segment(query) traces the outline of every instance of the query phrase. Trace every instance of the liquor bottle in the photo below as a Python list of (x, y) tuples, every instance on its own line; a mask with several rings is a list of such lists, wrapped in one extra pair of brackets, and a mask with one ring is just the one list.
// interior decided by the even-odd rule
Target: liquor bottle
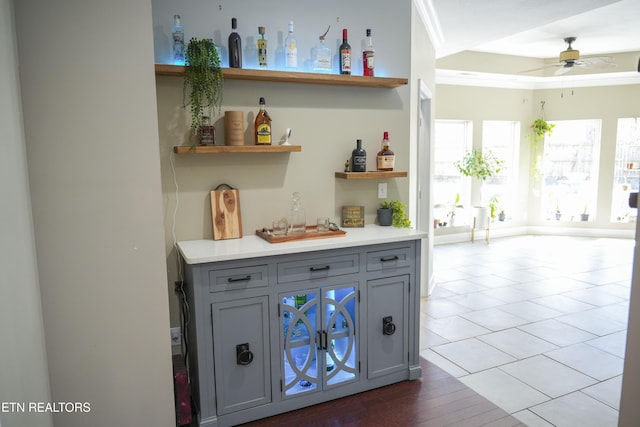
[(185, 50), (184, 33), (184, 29), (181, 23), (180, 15), (175, 14), (174, 17), (174, 23), (172, 29), (173, 47), (173, 65), (185, 65)]
[(389, 141), (388, 132), (385, 131), (383, 135), (382, 145), (382, 149), (377, 153), (377, 170), (382, 171), (393, 171), (394, 168), (395, 158), (394, 152), (390, 150), (389, 145), (390, 145)]
[(332, 56), (331, 49), (325, 45), (324, 41), (327, 34), (330, 28), (330, 25), (325, 33), (319, 36), (319, 40), (318, 45), (314, 51), (313, 66), (313, 71), (319, 73), (331, 73), (332, 69)]
[(237, 31), (237, 19), (232, 17), (232, 31), (228, 38), (229, 60), (229, 68), (242, 68), (242, 57), (241, 38)]
[(351, 74), (351, 64), (352, 54), (351, 47), (347, 40), (347, 30), (346, 28), (342, 30), (342, 35), (343, 41), (339, 48), (339, 54), (340, 74)]
[(297, 43), (293, 31), (293, 21), (289, 21), (288, 26), (288, 34), (285, 40), (285, 68), (288, 70), (297, 70)]
[(351, 172), (366, 172), (366, 151), (362, 147), (362, 140), (358, 138), (356, 142), (357, 146), (352, 152), (351, 161)]
[(199, 145), (215, 145), (215, 130), (214, 126), (210, 122), (210, 117), (206, 115), (202, 117), (202, 124), (199, 129)]
[(259, 100), (260, 106), (260, 110), (256, 117), (255, 122), (255, 145), (271, 145), (272, 140), (271, 135), (271, 119), (265, 109), (265, 100), (262, 96)]
[(374, 64), (375, 52), (372, 41), (372, 33), (371, 29), (366, 29), (367, 46), (363, 52), (363, 76), (374, 76)]
[(259, 37), (256, 43), (257, 47), (258, 55), (258, 64), (259, 68), (266, 69), (267, 67), (267, 40), (265, 37), (265, 27), (261, 26), (258, 27), (259, 33)]

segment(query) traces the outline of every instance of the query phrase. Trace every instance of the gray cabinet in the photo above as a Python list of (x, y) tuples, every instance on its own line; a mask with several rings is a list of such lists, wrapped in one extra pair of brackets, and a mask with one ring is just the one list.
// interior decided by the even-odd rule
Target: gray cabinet
[(188, 329), (190, 378), (200, 426), (230, 426), (342, 397), (401, 381), (419, 378), (421, 374), (418, 353), (420, 239), (406, 241), (288, 254), (185, 265), (185, 292), (192, 317)]

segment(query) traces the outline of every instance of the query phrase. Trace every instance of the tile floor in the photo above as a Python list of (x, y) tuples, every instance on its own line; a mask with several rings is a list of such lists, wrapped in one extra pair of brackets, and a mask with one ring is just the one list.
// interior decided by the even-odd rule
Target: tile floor
[(617, 425), (625, 343), (634, 241), (629, 239), (589, 238), (557, 236), (524, 236), (492, 240), (488, 245), (483, 241), (438, 245), (434, 249), (434, 270), (436, 287), (430, 298), (422, 297), (421, 320), (420, 354), (529, 426), (607, 427)]

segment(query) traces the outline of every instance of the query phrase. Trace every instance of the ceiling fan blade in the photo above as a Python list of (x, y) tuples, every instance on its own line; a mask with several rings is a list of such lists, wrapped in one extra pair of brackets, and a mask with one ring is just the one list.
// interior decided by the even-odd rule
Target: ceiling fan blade
[(583, 67), (596, 68), (601, 68), (601, 69), (618, 67), (616, 66), (618, 65), (614, 62), (614, 58), (606, 56), (608, 57), (600, 57), (584, 58), (576, 61), (576, 65)]
[(562, 75), (567, 73), (573, 70), (573, 65), (564, 64), (561, 68), (557, 69), (554, 73), (554, 75)]
[(519, 70), (518, 74), (522, 74), (532, 72), (539, 71), (551, 68), (560, 67), (564, 66), (562, 65), (564, 64), (551, 64), (553, 65), (548, 65), (543, 67), (532, 69), (520, 71)]

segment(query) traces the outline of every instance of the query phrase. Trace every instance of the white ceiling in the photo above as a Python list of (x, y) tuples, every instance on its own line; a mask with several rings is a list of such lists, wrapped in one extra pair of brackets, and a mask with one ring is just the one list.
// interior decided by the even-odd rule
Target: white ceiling
[(581, 56), (608, 54), (622, 52), (640, 52), (640, 0), (422, 0), (426, 9), (431, 12), (431, 24), (437, 59), (466, 50), (539, 58), (557, 58), (559, 52), (566, 49), (564, 38), (570, 36), (578, 37), (572, 48), (579, 50)]

